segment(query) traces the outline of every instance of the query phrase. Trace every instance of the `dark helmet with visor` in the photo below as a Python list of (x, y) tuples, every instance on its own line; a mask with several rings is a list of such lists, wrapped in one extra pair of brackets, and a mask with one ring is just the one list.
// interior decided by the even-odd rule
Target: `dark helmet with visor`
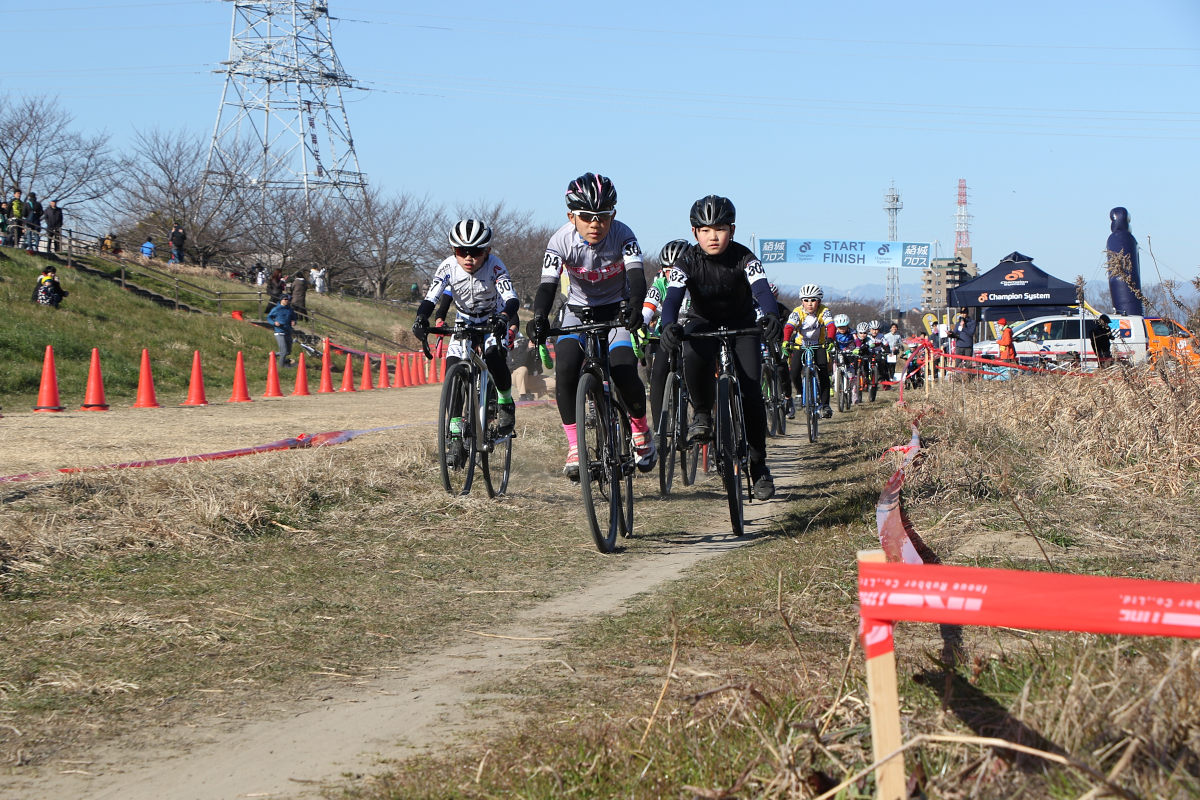
[(714, 227), (722, 225), (732, 225), (735, 221), (736, 211), (733, 203), (727, 198), (716, 195), (710, 195), (696, 201), (691, 208), (690, 215), (691, 226), (696, 228), (705, 227)]

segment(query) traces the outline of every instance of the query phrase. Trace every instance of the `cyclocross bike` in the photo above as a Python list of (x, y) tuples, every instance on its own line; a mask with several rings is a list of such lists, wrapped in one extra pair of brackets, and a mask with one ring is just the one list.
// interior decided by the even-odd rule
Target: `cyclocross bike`
[(787, 411), (788, 400), (780, 377), (778, 345), (773, 346), (764, 344), (762, 348), (762, 366), (761, 387), (767, 418), (767, 434), (772, 437), (786, 435)]
[(656, 432), (659, 457), (659, 470), (660, 492), (663, 496), (669, 495), (672, 487), (677, 459), (684, 487), (694, 483), (698, 463), (700, 459), (700, 445), (689, 443), (687, 438), (689, 399), (682, 368), (682, 355), (678, 348), (669, 351), (661, 347), (656, 358), (669, 358), (669, 370), (664, 384), (662, 404)]
[(881, 361), (876, 348), (870, 348), (865, 356), (860, 355), (859, 368), (860, 398), (866, 394), (870, 402), (874, 402), (877, 397), (879, 365)]
[(844, 412), (852, 410), (853, 404), (853, 390), (858, 379), (851, 368), (851, 362), (856, 356), (846, 351), (838, 351), (837, 356), (837, 366), (835, 386), (838, 410)]
[(797, 345), (801, 360), (801, 368), (799, 385), (800, 395), (799, 401), (806, 419), (809, 442), (813, 443), (817, 442), (820, 413), (819, 394), (819, 379), (816, 361), (816, 346), (810, 345)]
[(744, 497), (752, 497), (752, 482), (749, 469), (749, 450), (746, 438), (742, 394), (737, 380), (733, 349), (735, 337), (747, 335), (761, 336), (762, 328), (731, 329), (720, 327), (711, 332), (693, 332), (685, 335), (684, 340), (704, 338), (717, 338), (720, 345), (717, 369), (717, 387), (713, 421), (713, 453), (717, 471), (721, 477), (727, 496), (732, 532), (739, 537), (744, 533)]
[[(454, 336), (464, 343), (466, 358), (453, 365), (445, 374), (440, 404), (437, 440), (442, 484), (450, 495), (468, 495), (471, 489), (477, 464), (480, 469), (489, 498), (505, 494), (511, 473), (511, 450), (514, 433), (499, 435), (497, 416), (498, 394), (483, 356), (486, 339), (495, 331), (495, 321), (475, 324), (460, 320), (452, 327), (431, 327), (428, 332), (439, 336)], [(426, 338), (422, 342), (425, 358), (433, 358)]]
[(624, 317), (623, 311), (614, 321), (594, 322), (591, 308), (581, 308), (576, 312), (582, 324), (551, 329), (550, 336), (582, 336), (585, 354), (576, 394), (576, 418), (578, 434), (579, 481), (587, 519), (597, 548), (606, 554), (614, 551), (618, 532), (627, 537), (633, 534), (633, 477), (636, 467), (628, 410), (618, 392), (613, 389), (609, 357), (608, 334)]

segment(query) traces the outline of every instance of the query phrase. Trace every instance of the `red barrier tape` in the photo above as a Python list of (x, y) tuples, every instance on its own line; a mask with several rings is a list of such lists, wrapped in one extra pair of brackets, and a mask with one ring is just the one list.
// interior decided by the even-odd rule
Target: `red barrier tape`
[(865, 632), (863, 637), (868, 659), (892, 649), (890, 622), (904, 620), (953, 624), (1087, 632), (1103, 634), (1149, 635), (1200, 639), (1200, 584), (968, 567), (859, 562), (859, 601)]

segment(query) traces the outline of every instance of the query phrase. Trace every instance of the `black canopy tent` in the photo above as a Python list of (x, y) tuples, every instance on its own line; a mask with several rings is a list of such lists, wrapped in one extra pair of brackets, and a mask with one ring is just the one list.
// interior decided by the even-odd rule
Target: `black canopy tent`
[(953, 308), (972, 307), (980, 309), (978, 318), (986, 320), (1006, 319), (1010, 322), (1046, 315), (1072, 313), (1071, 307), (1077, 304), (1076, 288), (1073, 284), (1051, 276), (1032, 263), (1032, 258), (1014, 251), (1003, 258), (996, 267), (968, 282), (947, 290), (948, 305)]

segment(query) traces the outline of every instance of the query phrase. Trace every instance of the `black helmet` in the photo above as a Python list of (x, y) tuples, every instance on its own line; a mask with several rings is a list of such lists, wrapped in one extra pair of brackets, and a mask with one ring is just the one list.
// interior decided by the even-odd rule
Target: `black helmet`
[(732, 225), (735, 221), (736, 211), (732, 202), (727, 198), (716, 195), (710, 195), (696, 201), (691, 208), (690, 217), (691, 226), (696, 228), (703, 227), (714, 227), (720, 225)]
[(664, 245), (659, 254), (659, 258), (661, 265), (665, 267), (672, 266), (682, 253), (691, 246), (689, 242), (681, 239), (671, 241)]
[(614, 209), (617, 201), (617, 194), (611, 180), (601, 175), (588, 172), (572, 181), (568, 186), (566, 193), (566, 202), (568, 210), (573, 211), (598, 212), (610, 211)]

